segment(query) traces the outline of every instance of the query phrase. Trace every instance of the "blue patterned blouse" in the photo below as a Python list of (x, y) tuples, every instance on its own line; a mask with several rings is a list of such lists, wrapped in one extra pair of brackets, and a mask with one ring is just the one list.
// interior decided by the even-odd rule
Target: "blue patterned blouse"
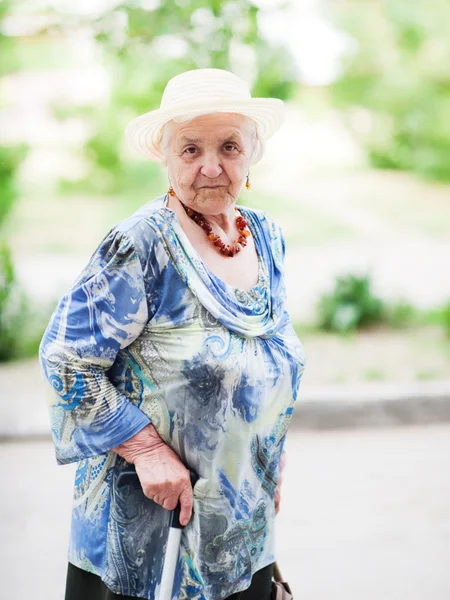
[(77, 461), (69, 555), (69, 562), (100, 577), (114, 593), (153, 600), (158, 597), (170, 513), (130, 486), (116, 486), (119, 473), (129, 465), (111, 449), (127, 440), (151, 421), (164, 441), (172, 447), (187, 467), (196, 471), (200, 477), (194, 488), (194, 513), (183, 532), (172, 598), (206, 600), (222, 599), (249, 586), (254, 572), (275, 561), (274, 500), (281, 454), (305, 364), (305, 352), (292, 327), (286, 308), (283, 267), (284, 244), (280, 228), (263, 212), (239, 206), (239, 211), (248, 221), (259, 258), (259, 283), (248, 292), (230, 286), (209, 271), (181, 228), (175, 212), (167, 207), (167, 194), (148, 203), (108, 232), (88, 263), (54, 311), (40, 345), (40, 360), (48, 386), (52, 433), (59, 465)]

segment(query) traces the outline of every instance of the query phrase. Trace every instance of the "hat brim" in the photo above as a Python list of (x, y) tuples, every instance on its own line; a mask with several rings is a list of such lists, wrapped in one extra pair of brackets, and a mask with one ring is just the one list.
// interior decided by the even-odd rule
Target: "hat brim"
[(195, 117), (200, 115), (221, 112), (241, 114), (250, 118), (256, 123), (258, 134), (262, 141), (269, 139), (280, 127), (285, 117), (285, 109), (284, 104), (281, 100), (274, 98), (252, 98), (247, 100), (226, 102), (220, 101), (213, 101), (197, 102), (195, 106), (191, 105), (182, 105), (168, 109), (158, 109), (141, 115), (132, 120), (126, 128), (125, 133), (129, 143), (141, 153), (150, 159), (159, 162), (164, 162), (164, 155), (161, 150), (160, 143), (162, 129), (169, 121), (176, 117)]

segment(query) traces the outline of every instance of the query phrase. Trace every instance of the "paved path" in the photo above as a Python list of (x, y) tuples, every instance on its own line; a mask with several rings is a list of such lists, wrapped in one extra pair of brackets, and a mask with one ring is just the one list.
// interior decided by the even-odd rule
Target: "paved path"
[[(298, 600), (448, 600), (450, 596), (450, 426), (437, 425), (432, 427), (330, 432), (307, 432), (291, 429), (287, 443), (289, 453), (281, 510), (278, 518), (278, 558), (284, 575), (291, 583)], [(3, 597), (13, 600), (62, 600), (65, 574), (73, 473), (73, 465), (56, 467), (51, 443), (44, 441), (31, 443), (7, 443), (0, 445), (5, 487), (0, 502), (2, 544), (0, 562)]]

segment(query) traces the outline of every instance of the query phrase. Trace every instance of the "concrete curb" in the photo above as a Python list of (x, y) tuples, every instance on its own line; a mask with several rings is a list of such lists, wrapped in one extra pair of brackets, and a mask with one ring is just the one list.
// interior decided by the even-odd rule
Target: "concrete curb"
[(395, 426), (408, 425), (426, 425), (435, 423), (450, 422), (450, 381), (435, 381), (406, 384), (377, 383), (350, 385), (345, 384), (330, 386), (306, 386), (300, 391), (299, 398), (293, 417), (293, 425), (306, 429), (328, 429)]
[[(435, 423), (450, 422), (450, 381), (440, 381), (409, 383), (372, 383), (351, 385), (345, 384), (322, 386), (309, 386), (302, 381), (298, 399), (293, 416), (292, 427), (314, 430), (348, 428), (383, 427), (407, 425), (427, 425)], [(0, 365), (0, 442), (16, 439), (50, 439), (50, 430), (46, 397), (50, 390), (41, 373), (37, 359)]]

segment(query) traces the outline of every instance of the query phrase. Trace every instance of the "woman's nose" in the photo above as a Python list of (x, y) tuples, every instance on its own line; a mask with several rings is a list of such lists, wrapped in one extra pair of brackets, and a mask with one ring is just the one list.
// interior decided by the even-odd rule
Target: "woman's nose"
[(222, 170), (218, 157), (214, 154), (206, 154), (201, 171), (202, 175), (211, 179), (213, 179), (217, 177), (221, 174)]

